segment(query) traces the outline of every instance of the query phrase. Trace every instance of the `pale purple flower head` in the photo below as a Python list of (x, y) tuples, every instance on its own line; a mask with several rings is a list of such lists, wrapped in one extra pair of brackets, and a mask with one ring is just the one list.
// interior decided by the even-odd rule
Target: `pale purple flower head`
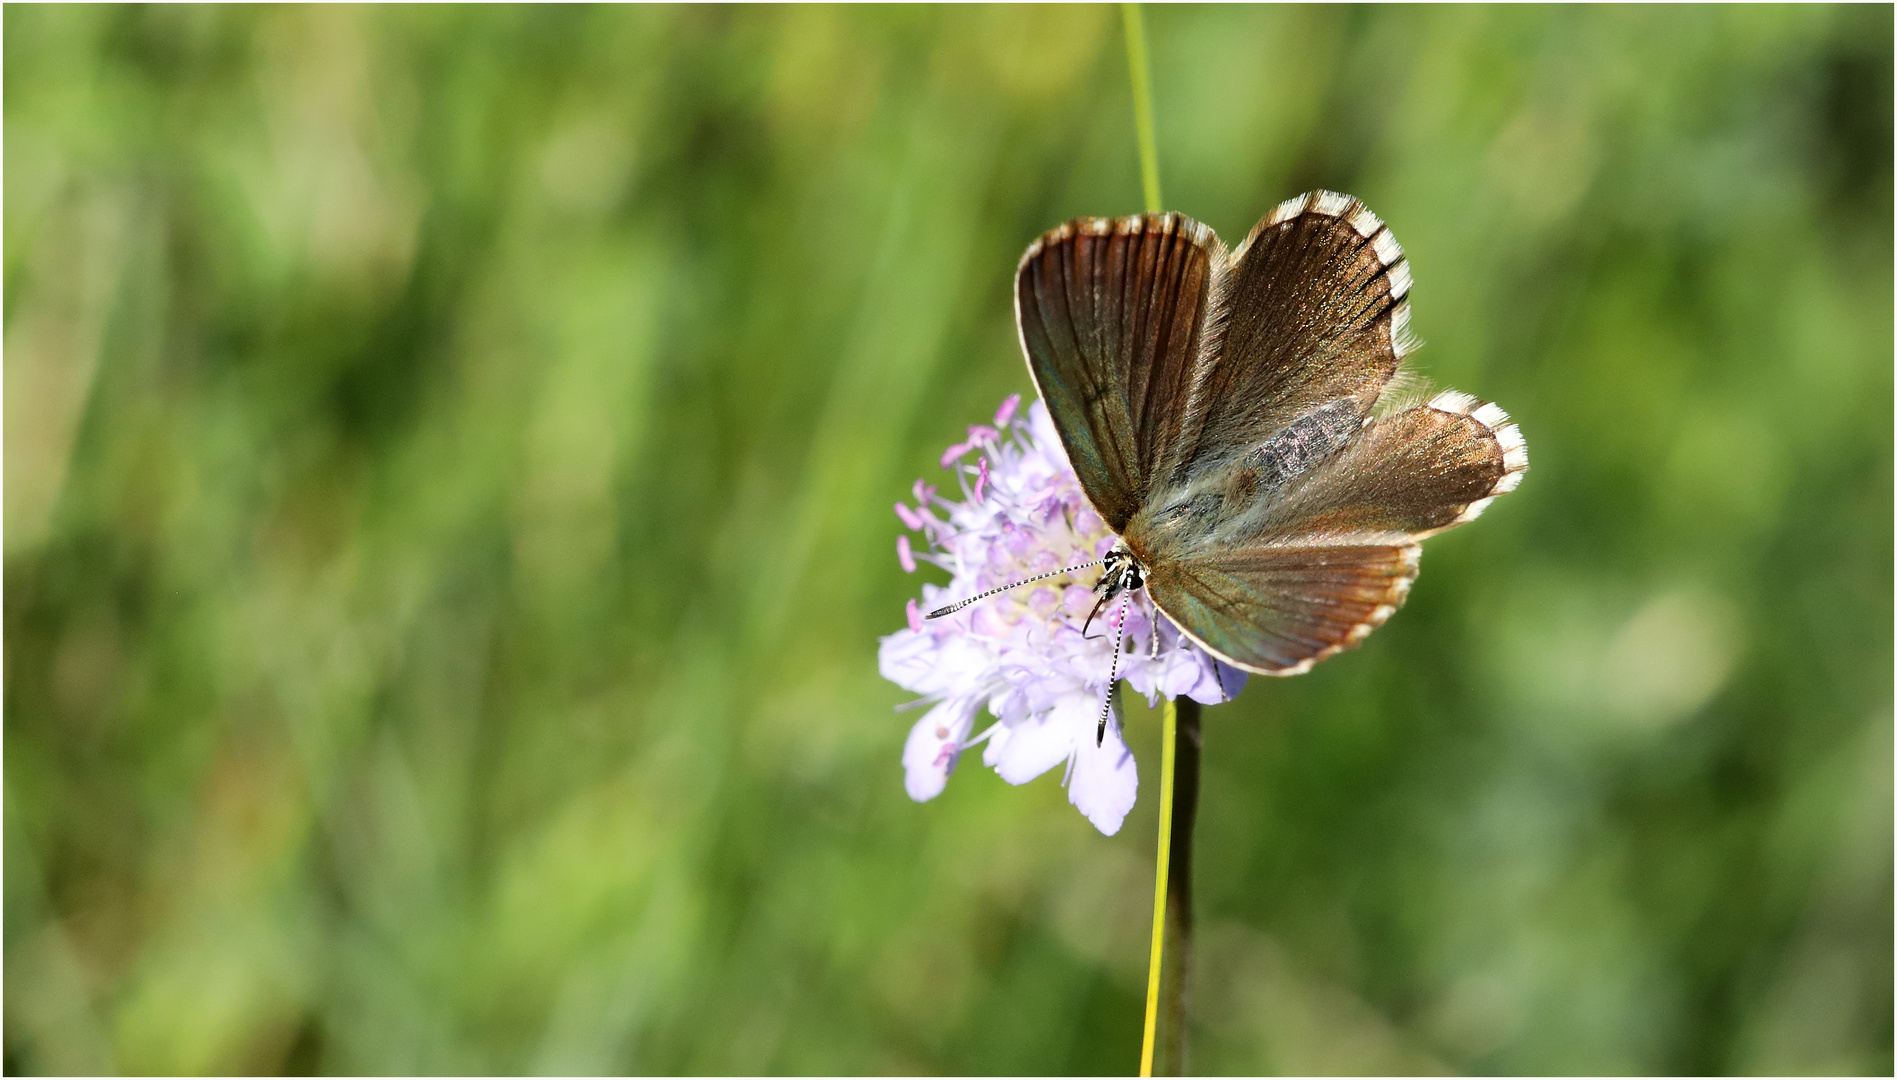
[[(915, 506), (898, 503), (894, 512), (922, 543), (899, 537), (896, 554), (905, 571), (927, 562), (950, 572), (948, 585), (922, 584), (922, 602), (907, 603), (907, 628), (881, 639), (879, 662), (884, 677), (934, 703), (909, 734), (903, 757), (907, 792), (919, 802), (939, 795), (963, 751), (986, 741), (982, 762), (1016, 785), (1062, 765), (1070, 800), (1102, 833), (1115, 834), (1136, 797), (1137, 773), (1115, 716), (1101, 745), (1094, 738), (1112, 660), (1119, 604), (1102, 613), (1087, 639), (1080, 630), (1096, 599), (1090, 588), (1102, 572), (1097, 567), (1004, 592), (941, 619), (923, 620), (923, 612), (1031, 576), (1099, 560), (1116, 540), (1086, 500), (1045, 407), (1037, 400), (1020, 416), (1018, 394), (1002, 404), (991, 427), (978, 425), (942, 456), (943, 467), (954, 471), (962, 500), (947, 499), (919, 480), (913, 491)], [(1246, 673), (1217, 662), (1153, 610), (1143, 591), (1127, 606), (1119, 676), (1151, 703), (1183, 695), (1208, 704), (1224, 700), (1243, 687)], [(996, 722), (974, 735), (975, 716), (984, 705)]]

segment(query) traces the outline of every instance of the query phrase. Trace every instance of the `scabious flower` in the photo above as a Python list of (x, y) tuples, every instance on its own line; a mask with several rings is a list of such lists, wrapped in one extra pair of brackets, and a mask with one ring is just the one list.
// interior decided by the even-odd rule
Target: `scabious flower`
[[(903, 755), (907, 792), (918, 802), (937, 796), (964, 751), (985, 743), (982, 760), (1008, 782), (1021, 785), (1060, 765), (1070, 801), (1104, 834), (1116, 833), (1135, 800), (1138, 776), (1114, 715), (1102, 744), (1095, 737), (1110, 670), (1120, 609), (1117, 601), (1082, 635), (1101, 569), (1094, 567), (1001, 593), (943, 618), (925, 621), (922, 613), (1010, 582), (1101, 559), (1116, 539), (1088, 504), (1045, 407), (1036, 400), (1022, 416), (1016, 394), (1004, 401), (991, 426), (971, 426), (967, 440), (947, 448), (941, 464), (955, 475), (963, 499), (953, 501), (918, 479), (913, 491), (915, 505), (895, 504), (896, 515), (923, 543), (899, 535), (896, 558), (907, 572), (926, 562), (950, 572), (947, 585), (922, 584), (921, 602), (908, 601), (908, 627), (882, 639), (879, 657), (881, 674), (931, 706), (908, 736)], [(1191, 642), (1141, 592), (1126, 608), (1119, 676), (1152, 704), (1184, 694), (1206, 704), (1224, 700), (1242, 688), (1246, 673), (1219, 663)], [(995, 722), (973, 735), (975, 717), (984, 705)]]

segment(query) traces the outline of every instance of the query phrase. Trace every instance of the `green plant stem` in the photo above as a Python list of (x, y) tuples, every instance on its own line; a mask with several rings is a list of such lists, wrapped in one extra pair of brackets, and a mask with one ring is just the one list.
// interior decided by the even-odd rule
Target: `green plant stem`
[(1172, 895), (1169, 879), (1171, 868), (1170, 845), (1175, 757), (1177, 741), (1177, 710), (1175, 701), (1169, 700), (1163, 706), (1161, 780), (1153, 921), (1140, 1070), (1140, 1077), (1153, 1077), (1156, 1049), (1156, 1037), (1163, 988), (1162, 965), (1167, 930), (1172, 921), (1168, 916)]
[(1132, 91), (1145, 208), (1148, 213), (1161, 213), (1163, 208), (1158, 168), (1149, 61), (1141, 5), (1137, 3), (1124, 3), (1122, 7)]

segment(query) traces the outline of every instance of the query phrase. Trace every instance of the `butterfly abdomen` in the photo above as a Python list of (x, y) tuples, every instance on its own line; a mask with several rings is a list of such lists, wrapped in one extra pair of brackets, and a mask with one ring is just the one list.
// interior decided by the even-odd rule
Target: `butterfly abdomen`
[(1191, 537), (1187, 546), (1221, 543), (1258, 530), (1270, 505), (1300, 480), (1342, 450), (1362, 425), (1355, 401), (1344, 399), (1313, 409), (1236, 460), (1205, 463), (1160, 500), (1162, 506), (1146, 527), (1166, 533)]
[(1304, 474), (1344, 447), (1361, 424), (1356, 402), (1343, 400), (1322, 406), (1306, 414), (1241, 459), (1240, 470), (1248, 479), (1251, 493), (1269, 493), (1281, 489), (1293, 479)]

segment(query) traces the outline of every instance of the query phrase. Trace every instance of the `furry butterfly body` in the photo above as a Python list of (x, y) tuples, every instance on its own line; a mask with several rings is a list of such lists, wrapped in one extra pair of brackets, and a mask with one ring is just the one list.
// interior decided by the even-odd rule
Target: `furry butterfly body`
[(1410, 276), (1401, 248), (1379, 218), (1348, 196), (1319, 191), (1283, 203), (1230, 252), (1208, 227), (1176, 213), (1072, 220), (1031, 243), (1016, 272), (1017, 323), (1028, 366), (1089, 500), (1121, 541), (1102, 582), (1103, 600), (1140, 587), (1193, 640), (1226, 663), (1260, 674), (1293, 675), (1359, 642), (1401, 605), (1415, 577), (1422, 538), (1474, 518), (1495, 496), (1515, 488), (1528, 464), (1522, 436), (1499, 407), (1453, 391), (1406, 408), (1386, 399), (1407, 352)]

